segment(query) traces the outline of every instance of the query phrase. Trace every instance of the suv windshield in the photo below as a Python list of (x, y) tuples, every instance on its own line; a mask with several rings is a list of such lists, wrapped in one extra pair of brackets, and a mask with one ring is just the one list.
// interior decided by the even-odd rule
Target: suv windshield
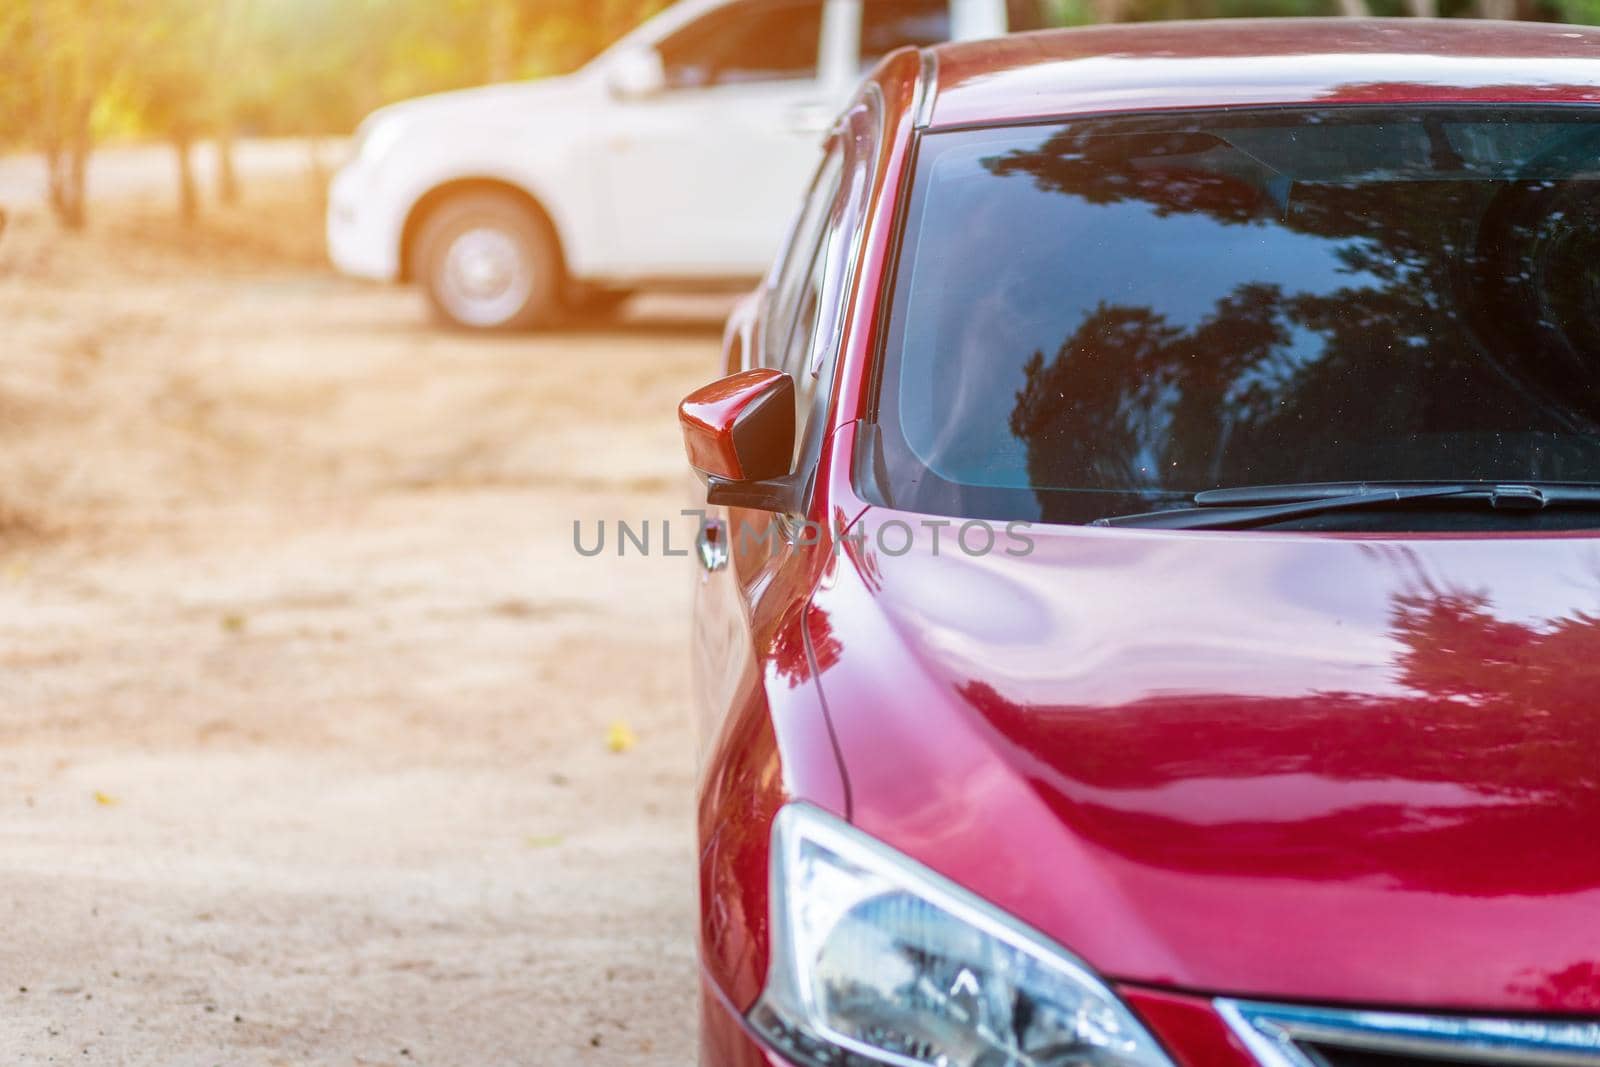
[(1185, 506), (1203, 489), (1287, 483), (1442, 482), (1600, 483), (1600, 123), (1592, 109), (1551, 107), (1393, 108), (1351, 106), (1174, 114), (927, 134), (920, 142), (879, 386), (879, 442), (861, 479), (868, 495), (898, 508), (980, 518), (1086, 522), (1109, 514)]

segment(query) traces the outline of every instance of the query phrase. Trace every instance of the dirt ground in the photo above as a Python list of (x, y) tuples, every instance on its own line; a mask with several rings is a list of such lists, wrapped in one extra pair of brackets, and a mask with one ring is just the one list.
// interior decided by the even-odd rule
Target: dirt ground
[[(622, 325), (531, 337), (474, 338), (431, 327), (415, 294), (339, 280), (322, 265), (317, 210), (300, 183), (246, 186), (246, 204), (185, 233), (164, 202), (99, 205), (91, 234), (67, 239), (29, 208), (0, 237), (0, 922), (0, 1062), (106, 1064), (689, 1064), (694, 1050), (692, 759), (684, 650), (690, 573), (683, 559), (580, 558), (571, 523), (675, 515), (688, 496), (672, 409), (680, 395), (712, 373), (722, 303), (640, 305)], [(637, 741), (624, 752), (607, 745), (616, 722)]]

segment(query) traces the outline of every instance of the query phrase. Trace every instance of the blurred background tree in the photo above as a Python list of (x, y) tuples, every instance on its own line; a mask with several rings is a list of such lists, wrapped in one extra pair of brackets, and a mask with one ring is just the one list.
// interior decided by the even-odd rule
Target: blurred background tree
[(47, 165), (50, 204), (57, 218), (68, 228), (80, 228), (86, 220), (86, 169), (94, 138), (94, 125), (98, 111), (126, 65), (126, 38), (136, 21), (132, 0), (0, 0), (0, 67), (5, 73), (0, 89), (0, 138), (27, 143), (42, 153)]
[[(349, 133), (364, 114), (389, 101), (488, 82), (547, 76), (573, 70), (639, 22), (666, 6), (669, 0), (0, 0), (0, 144), (34, 148), (47, 160), (51, 208), (65, 227), (80, 227), (86, 219), (85, 175), (95, 141), (107, 138), (161, 138), (174, 146), (180, 212), (191, 218), (201, 202), (192, 160), (194, 144), (209, 138), (217, 147), (216, 196), (225, 203), (238, 195), (231, 148), (237, 136), (310, 136), (313, 165), (320, 167), (315, 138)], [(1600, 23), (1600, 0), (1037, 0), (1047, 21), (1059, 25), (1172, 18), (1343, 14), (1477, 16)]]
[(193, 143), (206, 132), (218, 133), (223, 128), (217, 113), (218, 101), (227, 93), (228, 72), (217, 59), (220, 29), (231, 5), (225, 0), (165, 0), (141, 24), (135, 37), (127, 42), (128, 56), (115, 100), (136, 117), (141, 132), (166, 139), (175, 151), (180, 216), (186, 223), (194, 221), (199, 211), (199, 196), (193, 163)]

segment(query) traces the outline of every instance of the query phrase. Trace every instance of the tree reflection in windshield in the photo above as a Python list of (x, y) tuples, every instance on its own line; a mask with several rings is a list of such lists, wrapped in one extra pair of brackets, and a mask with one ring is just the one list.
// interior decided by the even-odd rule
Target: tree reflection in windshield
[[(1593, 695), (1600, 683), (1600, 615), (1580, 610), (1542, 621), (1507, 618), (1484, 593), (1422, 579), (1392, 597), (1389, 620), (1399, 694), (1313, 691), (1281, 697), (1220, 693), (1159, 693), (1114, 707), (1017, 703), (986, 681), (967, 682), (959, 691), (1017, 752), (1046, 753), (1036, 785), (1080, 833), (1118, 849), (1135, 842), (1142, 861), (1197, 872), (1358, 880), (1380, 876), (1408, 889), (1485, 895), (1565, 893), (1600, 886), (1600, 854), (1589, 848), (1551, 850), (1550, 840), (1587, 841), (1600, 809), (1600, 731), (1596, 731)], [(1189, 812), (1182, 782), (1205, 782), (1205, 817)]]
[[(911, 449), (935, 474), (923, 503), (941, 511), (939, 484), (1006, 485), (1006, 479), (972, 461), (1002, 425), (1026, 452), (1026, 475), (1009, 479), (1037, 492), (1042, 517), (1080, 522), (1106, 503), (1061, 499), (1062, 489), (1180, 496), (1216, 485), (1375, 479), (1600, 481), (1600, 401), (1595, 360), (1600, 351), (1599, 124), (1558, 120), (1560, 113), (1495, 110), (1350, 120), (1351, 111), (1330, 110), (1247, 120), (1234, 115), (1226, 128), (1143, 129), (1127, 120), (1086, 121), (978, 156), (976, 168), (947, 168), (950, 196), (991, 223), (988, 261), (946, 237), (921, 235), (931, 245), (900, 302), (938, 322), (907, 327), (899, 377), (926, 372), (919, 399), (970, 424), (921, 434), (917, 412), (899, 413)], [(1038, 307), (1035, 332), (1074, 313), (1065, 337), (1020, 353), (973, 351), (949, 325), (960, 308), (981, 305), (986, 288), (1049, 274), (1060, 296)], [(950, 367), (982, 358), (1001, 381), (1016, 373), (1021, 387), (976, 413), (969, 396), (941, 407), (938, 381), (968, 382)], [(928, 173), (929, 219), (940, 198), (938, 161)], [(1021, 199), (1028, 209), (994, 210), (990, 202)], [(1194, 303), (1210, 291), (1209, 311)]]

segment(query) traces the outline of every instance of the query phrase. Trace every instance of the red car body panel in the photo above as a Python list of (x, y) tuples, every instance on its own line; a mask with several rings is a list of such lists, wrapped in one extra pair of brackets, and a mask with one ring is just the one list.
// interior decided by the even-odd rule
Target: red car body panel
[[(759, 994), (766, 972), (769, 835), (775, 811), (790, 799), (802, 799), (843, 818), (850, 816), (849, 794), (815, 676), (812, 639), (802, 627), (814, 623), (806, 608), (813, 590), (834, 563), (834, 533), (851, 525), (865, 508), (848, 483), (850, 432), (831, 432), (822, 449), (817, 490), (808, 516), (822, 534), (812, 546), (782, 544), (769, 554), (763, 537), (732, 536), (732, 558), (724, 575), (702, 579), (695, 624), (697, 701), (709, 710), (709, 752), (704, 755), (699, 804), (701, 915), (700, 955), (706, 975), (733, 1009), (746, 1012)], [(879, 286), (894, 246), (893, 195), (903, 181), (922, 64), (909, 50), (885, 60), (870, 83), (881, 96), (886, 130), (871, 196), (860, 266), (849, 293), (849, 322), (832, 404), (835, 422), (854, 408), (870, 358)], [(759, 330), (746, 322), (729, 324), (724, 344), (738, 343), (742, 352), (725, 354), (725, 369), (735, 373), (741, 364), (760, 364)], [(726, 517), (731, 530), (763, 530), (772, 516), (733, 508)], [(760, 314), (759, 301), (741, 306), (744, 314)]]
[(1124, 985), (1115, 990), (1154, 1033), (1158, 1034), (1178, 1067), (1259, 1067), (1258, 1063), (1205, 998), (1170, 993), (1165, 991)]
[(1592, 1013), (1600, 1009), (1600, 650), (1600, 550), (1592, 538), (1433, 540), (1039, 529), (1031, 556), (968, 558), (948, 542), (936, 559), (926, 544), (899, 558), (871, 548), (846, 561), (814, 601), (820, 677), (850, 784), (853, 823), (1069, 946), (1103, 974), (1144, 984), (1256, 997), (1484, 1010)]
[[(869, 506), (849, 476), (862, 419), (870, 418), (875, 349), (916, 130), (1099, 112), (1330, 101), (1600, 103), (1600, 31), (1573, 26), (1300, 20), (1150, 25), (1019, 36), (890, 57), (863, 92), (881, 94), (882, 145), (849, 304), (828, 436), (810, 512), (821, 541), (734, 554), (722, 595), (702, 594), (696, 622), (698, 687), (712, 717), (700, 802), (704, 1063), (775, 1064), (742, 1022), (766, 975), (768, 837), (777, 808), (798, 798), (839, 816), (1051, 936), (1110, 978), (1183, 1067), (1241, 1067), (1252, 1062), (1208, 1002), (1211, 995), (1506, 1013), (1600, 1015), (1600, 538), (1588, 536), (1371, 536), (1034, 528), (1031, 555), (968, 558), (949, 541), (890, 556), (872, 542), (875, 528), (925, 518)], [(758, 328), (743, 322), (729, 369), (763, 364)], [(734, 510), (728, 520), (761, 524), (771, 517)], [(937, 95), (926, 100), (925, 71), (937, 68)]]
[(931, 113), (931, 128), (1020, 121), (1086, 112), (1238, 106), (1298, 102), (1565, 101), (1584, 103), (1600, 102), (1600, 73), (1593, 59), (1600, 44), (1600, 29), (1560, 24), (1476, 23), (1466, 20), (1305, 19), (1301, 20), (1221, 20), (1110, 26), (1068, 32), (1025, 34), (968, 45), (952, 45), (933, 50), (938, 58), (938, 94)]
[[(848, 817), (848, 795), (808, 656), (808, 637), (801, 628), (810, 624), (803, 595), (781, 586), (760, 601), (776, 610), (771, 618), (759, 612), (752, 622), (757, 654), (745, 660), (730, 698), (730, 707), (711, 752), (705, 758), (699, 794), (701, 958), (708, 977), (741, 1012), (758, 996), (766, 975), (769, 837), (772, 821), (784, 803), (799, 796), (840, 817)], [(756, 581), (787, 583), (806, 580), (803, 565), (782, 575), (777, 567), (766, 568)]]

